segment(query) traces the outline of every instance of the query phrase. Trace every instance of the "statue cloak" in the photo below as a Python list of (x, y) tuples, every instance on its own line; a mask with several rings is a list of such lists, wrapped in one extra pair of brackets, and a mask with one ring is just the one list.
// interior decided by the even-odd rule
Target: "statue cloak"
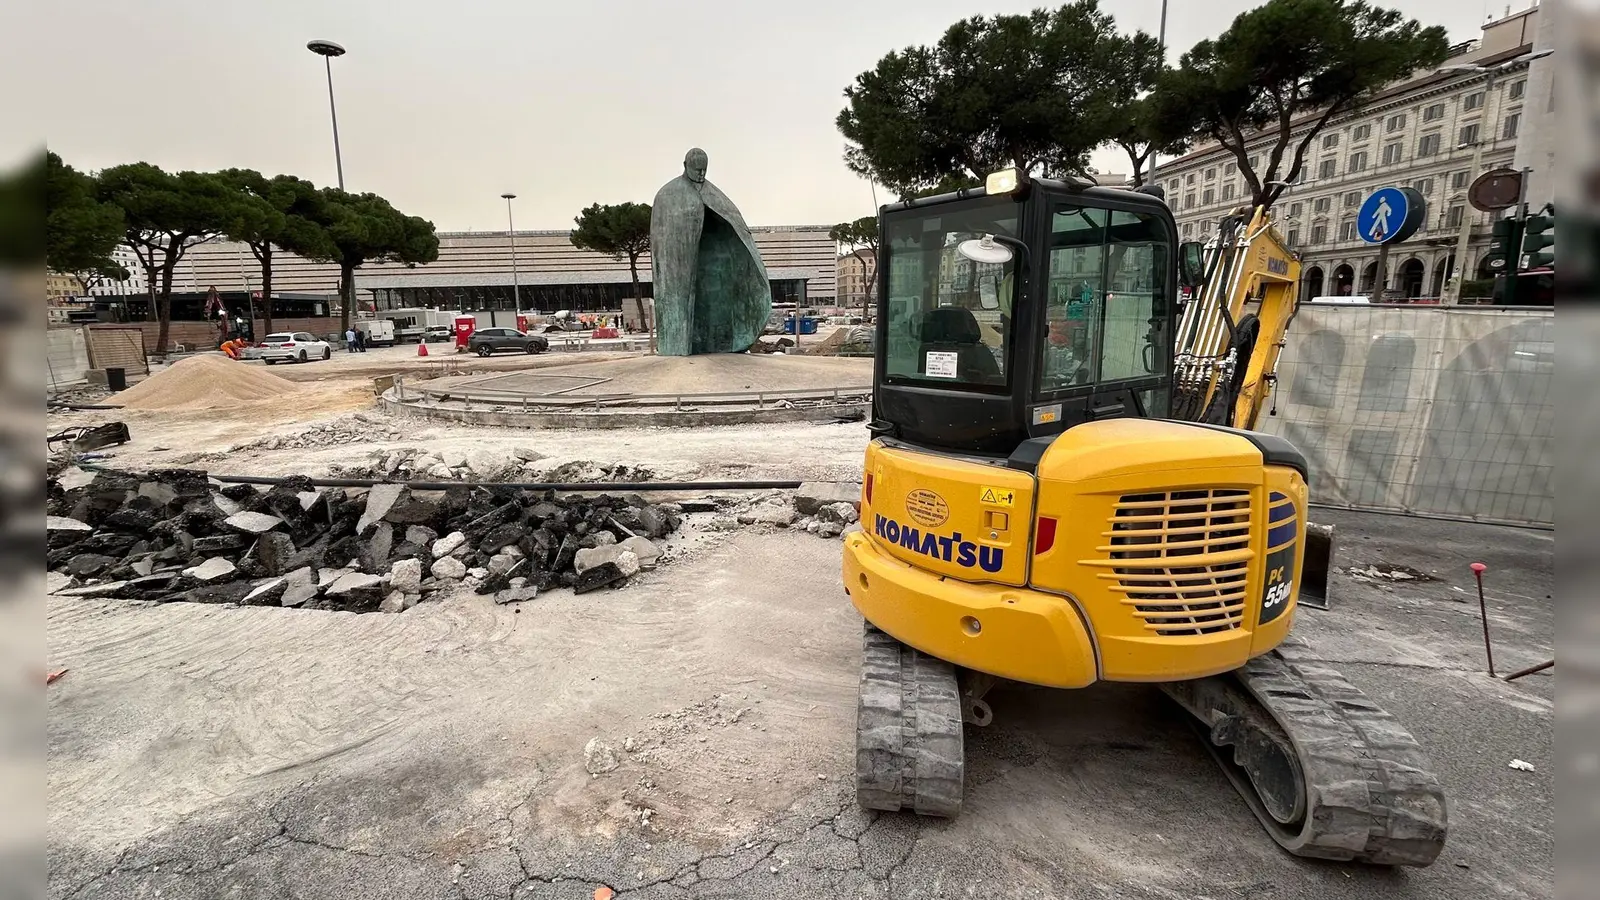
[(655, 196), (651, 217), (651, 260), (658, 354), (679, 356), (723, 352), (743, 352), (756, 342), (771, 314), (771, 293), (767, 273), (747, 225), (732, 201), (709, 181), (696, 182), (682, 175), (665, 184)]

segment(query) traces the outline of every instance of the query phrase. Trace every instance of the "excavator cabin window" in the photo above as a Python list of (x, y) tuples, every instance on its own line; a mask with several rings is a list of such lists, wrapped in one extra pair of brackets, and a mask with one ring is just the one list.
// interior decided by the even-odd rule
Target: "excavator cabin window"
[(1046, 325), (1038, 383), (1039, 394), (1045, 398), (1090, 383), (1129, 381), (1167, 375), (1171, 353), (1163, 346), (1171, 287), (1166, 281), (1171, 240), (1161, 219), (1151, 214), (1060, 204), (1052, 210), (1047, 266)]
[(1017, 259), (1001, 263), (976, 262), (957, 251), (960, 243), (989, 235), (1011, 238), (1017, 236), (1019, 205), (1004, 197), (952, 204), (926, 216), (888, 221), (887, 229), (885, 378), (891, 382), (987, 392), (1004, 392), (1010, 382), (1008, 360), (1011, 342)]

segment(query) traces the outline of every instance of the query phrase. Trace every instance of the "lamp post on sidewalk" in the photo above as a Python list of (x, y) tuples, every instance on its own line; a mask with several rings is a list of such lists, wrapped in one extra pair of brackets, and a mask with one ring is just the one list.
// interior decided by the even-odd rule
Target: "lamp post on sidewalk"
[(511, 201), (517, 197), (513, 192), (505, 192), (500, 196), (506, 201), (508, 225), (508, 239), (510, 243), (510, 248), (513, 285), (514, 314), (517, 327), (521, 329), (521, 314), (519, 278), (514, 226)]
[[(1496, 79), (1499, 74), (1512, 68), (1550, 55), (1555, 51), (1548, 49), (1520, 55), (1508, 61), (1491, 66), (1467, 64), (1441, 67), (1438, 71), (1446, 73), (1481, 74), (1487, 75), (1484, 94), (1484, 118), (1472, 144), (1473, 151), (1468, 172), (1467, 186), (1471, 186), (1481, 174), (1484, 143), (1483, 124), (1494, 124), (1489, 115), (1489, 104), (1493, 97)], [(1454, 259), (1454, 277), (1447, 280), (1445, 295), (1441, 300), (1444, 305), (1459, 305), (1467, 272), (1466, 263), (1471, 236), (1472, 218), (1464, 208), (1460, 225)]]

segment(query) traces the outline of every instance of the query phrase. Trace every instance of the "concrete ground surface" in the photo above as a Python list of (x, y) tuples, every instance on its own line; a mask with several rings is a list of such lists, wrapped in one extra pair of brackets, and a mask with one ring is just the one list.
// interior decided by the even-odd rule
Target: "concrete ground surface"
[[(510, 608), (467, 595), (392, 615), (49, 599), (49, 663), (70, 673), (48, 689), (49, 895), (54, 898), (582, 898), (604, 885), (629, 898), (1057, 898), (1463, 898), (1548, 896), (1553, 892), (1553, 672), (1509, 684), (1487, 678), (1469, 562), (1485, 561), (1497, 666), (1506, 671), (1553, 655), (1553, 541), (1547, 533), (1319, 509), (1316, 519), (1340, 526), (1341, 569), (1410, 567), (1439, 581), (1340, 576), (1335, 611), (1300, 610), (1296, 631), (1410, 729), (1431, 755), (1450, 800), (1451, 839), (1438, 863), (1419, 871), (1300, 861), (1281, 852), (1252, 818), (1174, 707), (1148, 686), (1106, 685), (1069, 693), (1005, 685), (991, 694), (996, 724), (968, 731), (967, 807), (953, 822), (859, 811), (852, 798), (853, 734), (861, 626), (839, 583), (839, 544), (805, 535), (740, 531), (717, 539), (610, 594), (551, 593)], [(615, 746), (621, 766), (596, 777), (585, 770), (584, 745), (596, 737)]]
[[(627, 897), (1543, 898), (1553, 893), (1553, 671), (1509, 684), (1487, 678), (1469, 562), (1485, 561), (1497, 667), (1504, 672), (1553, 656), (1553, 541), (1551, 533), (1317, 509), (1341, 530), (1336, 610), (1299, 612), (1296, 631), (1411, 730), (1432, 756), (1450, 801), (1451, 839), (1430, 869), (1396, 871), (1297, 860), (1281, 852), (1249, 814), (1178, 712), (1151, 687), (1110, 684), (1070, 693), (1003, 685), (990, 695), (997, 722), (968, 732), (967, 808), (954, 822), (862, 813), (852, 799), (854, 720), (862, 628), (839, 583), (839, 543), (798, 533), (745, 531), (687, 536), (677, 557), (618, 591), (578, 597), (561, 590), (506, 608), (471, 594), (389, 615), (49, 598), (49, 665), (69, 673), (48, 688), (49, 896), (56, 898), (591, 898), (602, 884)], [(373, 414), (370, 378), (400, 370), (435, 371), (409, 347), (273, 369), (273, 374), (318, 382), (306, 395), (201, 412), (89, 411), (48, 415), (47, 430), (120, 418), (134, 441), (109, 451), (116, 467), (200, 466), (221, 474), (318, 475), (392, 449), (537, 451), (549, 467), (577, 460), (645, 467), (661, 479), (856, 479), (867, 435), (861, 424), (632, 429), (596, 433), (461, 426)], [(475, 372), (634, 364), (621, 354), (552, 354), (461, 360)], [(371, 439), (276, 450), (260, 441), (359, 416)], [(596, 777), (585, 771), (584, 745), (597, 738), (616, 747), (621, 766)], [(1399, 581), (1362, 574), (1399, 565), (1439, 579)]]

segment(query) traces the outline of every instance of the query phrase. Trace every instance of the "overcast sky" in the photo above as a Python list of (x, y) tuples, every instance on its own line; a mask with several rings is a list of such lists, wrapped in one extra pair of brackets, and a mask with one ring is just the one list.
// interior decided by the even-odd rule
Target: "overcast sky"
[[(515, 191), (518, 228), (564, 228), (590, 202), (649, 201), (662, 183), (679, 173), (684, 150), (697, 144), (709, 151), (710, 175), (754, 224), (825, 224), (872, 213), (871, 188), (841, 164), (842, 139), (834, 126), (845, 86), (889, 50), (935, 41), (948, 25), (966, 15), (1024, 11), (1042, 4), (1018, 0), (702, 0), (683, 4), (645, 0), (21, 0), (0, 13), (0, 28), (10, 35), (0, 67), (22, 121), (40, 122), (51, 148), (82, 170), (144, 159), (168, 169), (246, 167), (334, 184), (335, 173), (323, 61), (304, 48), (312, 37), (338, 41), (349, 53), (332, 63), (347, 188), (383, 194), (404, 211), (429, 218), (442, 230), (505, 228), (504, 191)], [(1174, 0), (1167, 39), (1173, 58), (1195, 41), (1221, 31), (1251, 0)], [(1446, 25), (1453, 42), (1476, 37), (1486, 12), (1503, 13), (1506, 0), (1387, 0), (1426, 23)], [(1161, 0), (1104, 0), (1123, 28), (1158, 28)], [(1121, 153), (1100, 153), (1095, 161), (1102, 171), (1128, 171)], [(24, 151), (14, 144), (0, 148), (13, 160)]]

